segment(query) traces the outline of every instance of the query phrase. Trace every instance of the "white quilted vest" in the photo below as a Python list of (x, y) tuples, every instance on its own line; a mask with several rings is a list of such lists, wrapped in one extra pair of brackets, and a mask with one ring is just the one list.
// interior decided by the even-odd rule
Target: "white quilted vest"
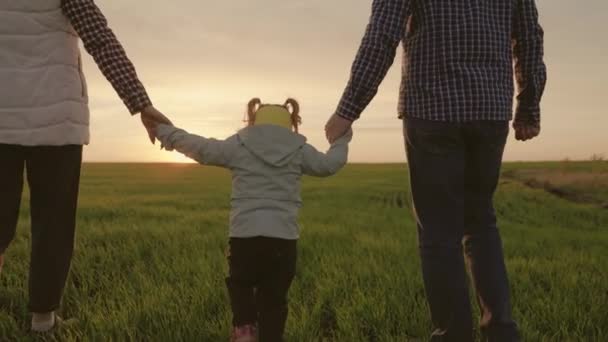
[(89, 120), (88, 99), (85, 81), (82, 73), (77, 35), (61, 10), (61, 0), (0, 0), (0, 144), (9, 144), (29, 146), (51, 145), (56, 146), (72, 144), (82, 145), (89, 143)]

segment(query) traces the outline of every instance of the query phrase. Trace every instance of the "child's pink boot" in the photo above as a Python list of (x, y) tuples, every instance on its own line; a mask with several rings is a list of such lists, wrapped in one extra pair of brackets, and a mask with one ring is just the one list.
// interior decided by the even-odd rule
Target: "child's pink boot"
[(244, 326), (234, 327), (233, 330), (231, 340), (231, 342), (257, 342), (257, 328), (253, 325), (242, 325)]

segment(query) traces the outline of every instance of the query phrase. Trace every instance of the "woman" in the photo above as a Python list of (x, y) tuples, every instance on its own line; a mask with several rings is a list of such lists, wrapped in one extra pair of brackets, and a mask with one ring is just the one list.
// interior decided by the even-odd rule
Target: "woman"
[(29, 286), (30, 296), (29, 309), (33, 313), (31, 329), (37, 332), (50, 331), (60, 320), (54, 315), (60, 303), (72, 256), (80, 172), (83, 146), (89, 143), (89, 114), (87, 93), (78, 46), (78, 37), (82, 39), (86, 50), (93, 56), (100, 69), (113, 86), (132, 114), (141, 113), (142, 122), (148, 130), (150, 138), (154, 143), (152, 127), (154, 122), (170, 122), (154, 108), (123, 49), (110, 29), (103, 15), (92, 0), (2, 0), (0, 6), (0, 112), (0, 271), (4, 262), (4, 253), (14, 236), (17, 224), (25, 167), (31, 196), (32, 247)]

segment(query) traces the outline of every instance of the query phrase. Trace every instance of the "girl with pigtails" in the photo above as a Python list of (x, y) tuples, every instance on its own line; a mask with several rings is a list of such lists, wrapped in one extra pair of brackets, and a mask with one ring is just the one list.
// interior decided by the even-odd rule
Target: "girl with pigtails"
[(232, 174), (232, 187), (228, 263), (229, 274), (226, 280), (233, 316), (233, 328), (231, 340), (235, 342), (267, 342), (282, 341), (288, 312), (287, 293), (295, 275), (297, 251), (296, 246), (299, 235), (297, 216), (302, 202), (300, 194), (300, 183), (302, 175), (325, 177), (335, 174), (346, 164), (349, 144), (352, 137), (352, 131), (334, 142), (326, 153), (322, 153), (306, 142), (306, 138), (298, 132), (301, 122), (299, 103), (293, 99), (288, 99), (283, 105), (265, 104), (256, 98), (248, 102), (246, 116), (247, 126), (225, 140), (211, 139), (192, 134), (170, 125), (158, 124), (155, 134), (167, 151), (176, 150), (204, 165), (213, 165), (229, 169)]

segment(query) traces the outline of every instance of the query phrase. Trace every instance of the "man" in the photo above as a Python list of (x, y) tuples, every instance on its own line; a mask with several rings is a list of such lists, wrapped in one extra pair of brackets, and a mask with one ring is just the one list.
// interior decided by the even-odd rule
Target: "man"
[(517, 140), (525, 141), (536, 137), (540, 131), (540, 102), (546, 79), (546, 72), (543, 60), (543, 32), (538, 22), (538, 14), (534, 0), (487, 1), (479, 0), (446, 1), (442, 0), (374, 0), (371, 19), (352, 69), (352, 75), (336, 111), (325, 128), (330, 142), (342, 135), (360, 115), (372, 99), (393, 61), (398, 43), (404, 41), (404, 61), (399, 113), (403, 119), (412, 194), (418, 226), (421, 261), (426, 294), (435, 330), (432, 334), (432, 341), (473, 341), (473, 330), (466, 278), (463, 249), (482, 314), (480, 324), (484, 339), (492, 341), (515, 341), (519, 339), (517, 327), (511, 315), (508, 281), (492, 198), (497, 185), (503, 151), (508, 133), (508, 121), (512, 119), (513, 83), (513, 59), (519, 91), (513, 126)]
[(0, 110), (0, 271), (4, 261), (3, 255), (14, 236), (18, 218), (25, 167), (31, 196), (32, 247), (29, 286), (30, 299), (29, 308), (33, 313), (32, 330), (42, 332), (50, 330), (59, 321), (54, 312), (59, 306), (72, 256), (82, 151), (82, 146), (89, 143), (89, 116), (87, 92), (81, 66), (78, 37), (83, 40), (85, 48), (94, 58), (100, 69), (113, 86), (132, 114), (141, 113), (141, 118), (148, 131), (150, 139), (154, 142), (153, 122), (169, 122), (152, 104), (131, 63), (93, 0), (2, 0), (0, 6)]

